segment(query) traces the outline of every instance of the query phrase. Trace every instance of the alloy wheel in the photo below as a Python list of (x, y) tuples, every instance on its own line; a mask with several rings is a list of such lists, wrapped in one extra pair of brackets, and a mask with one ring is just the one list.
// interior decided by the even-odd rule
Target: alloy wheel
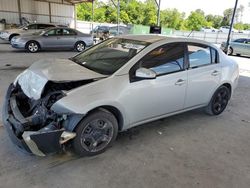
[(30, 44), (29, 42), (28, 49), (30, 52), (37, 52), (39, 48), (38, 44), (34, 42), (31, 42)]
[(83, 130), (81, 134), (81, 146), (87, 151), (92, 152), (96, 152), (100, 151), (106, 147), (109, 144), (113, 137), (114, 131), (113, 127), (111, 122), (106, 119), (97, 119), (88, 123), (86, 127)]
[(220, 114), (226, 107), (229, 99), (229, 95), (227, 91), (228, 90), (221, 89), (222, 90), (218, 91), (214, 99), (212, 107), (215, 114)]
[(85, 49), (85, 45), (82, 43), (78, 43), (76, 47), (77, 49), (77, 51), (81, 52)]

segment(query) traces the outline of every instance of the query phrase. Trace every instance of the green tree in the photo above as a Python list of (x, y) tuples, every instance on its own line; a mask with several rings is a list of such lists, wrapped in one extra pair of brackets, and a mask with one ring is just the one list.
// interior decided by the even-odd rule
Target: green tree
[(199, 31), (203, 26), (207, 26), (207, 22), (203, 14), (198, 11), (193, 11), (188, 17), (186, 23), (186, 27), (190, 30), (194, 30)]
[(176, 9), (166, 9), (162, 11), (161, 12), (161, 25), (169, 28), (173, 28), (177, 30), (179, 30), (181, 27), (184, 21), (185, 13), (182, 13), (180, 12)]
[(221, 27), (222, 19), (223, 21), (223, 16), (218, 15), (214, 15), (210, 14), (208, 16), (207, 14), (205, 18), (208, 23), (212, 23), (212, 27), (217, 28)]

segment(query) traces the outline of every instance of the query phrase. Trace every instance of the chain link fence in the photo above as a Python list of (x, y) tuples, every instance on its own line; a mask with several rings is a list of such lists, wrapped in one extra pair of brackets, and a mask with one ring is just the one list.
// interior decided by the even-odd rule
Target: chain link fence
[[(181, 31), (173, 30), (172, 33), (172, 35), (186, 37), (198, 39), (205, 40), (205, 41), (217, 44), (221, 44), (221, 43), (226, 41), (227, 39), (228, 33), (216, 32), (211, 32), (193, 31), (194, 32), (188, 31)], [(232, 32), (231, 37), (232, 40), (240, 38), (250, 38), (250, 33), (248, 34), (238, 33)]]

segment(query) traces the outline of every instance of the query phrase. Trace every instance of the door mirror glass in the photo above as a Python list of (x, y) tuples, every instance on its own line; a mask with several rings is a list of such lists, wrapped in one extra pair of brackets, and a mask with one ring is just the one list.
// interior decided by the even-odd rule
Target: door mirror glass
[(135, 75), (137, 78), (152, 79), (156, 78), (156, 72), (150, 69), (144, 68), (139, 68), (138, 70), (137, 68)]

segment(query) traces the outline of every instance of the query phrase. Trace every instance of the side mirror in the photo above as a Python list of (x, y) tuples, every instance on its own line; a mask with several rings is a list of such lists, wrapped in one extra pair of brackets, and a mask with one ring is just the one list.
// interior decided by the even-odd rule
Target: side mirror
[(48, 33), (46, 33), (42, 36), (48, 37)]
[(138, 78), (151, 79), (155, 79), (157, 75), (156, 76), (156, 72), (150, 69), (144, 68), (140, 68), (136, 70), (135, 76)]
[(26, 27), (24, 27), (23, 30), (28, 30), (28, 28)]

